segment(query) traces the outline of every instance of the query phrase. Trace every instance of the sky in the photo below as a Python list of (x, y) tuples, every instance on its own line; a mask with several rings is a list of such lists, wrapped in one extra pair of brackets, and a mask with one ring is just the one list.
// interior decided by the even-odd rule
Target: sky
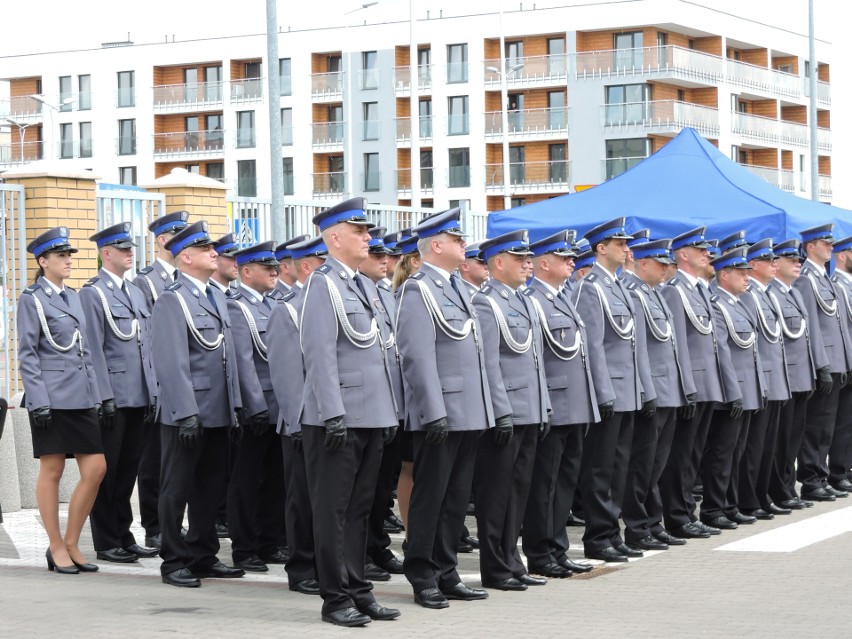
[[(126, 4), (115, 0), (40, 0), (39, 15), (50, 16), (49, 20), (20, 20), (11, 28), (4, 29), (0, 42), (0, 71), (5, 67), (4, 57), (43, 52), (100, 47), (100, 43), (130, 39), (136, 43), (162, 42), (166, 37), (184, 40), (207, 37), (264, 33), (266, 28), (266, 0), (241, 0), (238, 11), (223, 0), (208, 0), (202, 5), (199, 1), (145, 0), (136, 11), (120, 10)], [(366, 0), (313, 0), (309, 3), (277, 0), (278, 22), (281, 30), (373, 22), (408, 20), (410, 3), (416, 16), (424, 16), (427, 9), (433, 12), (442, 10), (445, 15), (473, 12), (477, 9), (490, 10), (516, 8), (521, 0)], [(814, 0), (816, 38), (833, 43), (831, 74), (832, 108), (832, 168), (834, 196), (833, 204), (852, 209), (852, 181), (846, 178), (852, 171), (852, 118), (842, 116), (852, 113), (852, 57), (845, 55), (842, 45), (848, 35), (844, 2), (836, 0)], [(779, 26), (800, 33), (807, 33), (808, 0), (668, 0), (706, 6)], [(587, 4), (594, 0), (526, 0), (527, 5), (534, 4), (538, 7)], [(93, 18), (80, 29), (82, 13)]]

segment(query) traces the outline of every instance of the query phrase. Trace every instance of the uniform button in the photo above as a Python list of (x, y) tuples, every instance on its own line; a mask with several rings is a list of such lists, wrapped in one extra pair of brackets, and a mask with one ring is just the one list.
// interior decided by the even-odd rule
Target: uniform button
[(82, 369), (82, 365), (78, 365), (78, 369)]

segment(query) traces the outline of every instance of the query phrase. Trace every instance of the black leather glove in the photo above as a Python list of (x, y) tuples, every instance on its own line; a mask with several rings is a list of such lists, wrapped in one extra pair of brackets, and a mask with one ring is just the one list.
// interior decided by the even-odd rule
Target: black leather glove
[(846, 386), (848, 382), (848, 376), (846, 372), (841, 372), (839, 378), (840, 388), (842, 388)]
[(762, 404), (761, 411), (765, 410), (767, 408), (768, 404), (768, 395), (763, 395), (762, 398)]
[(430, 445), (440, 445), (444, 443), (448, 435), (448, 421), (446, 417), (436, 420), (425, 425), (426, 431), (425, 442)]
[(730, 414), (731, 419), (739, 419), (743, 414), (743, 403), (741, 399), (731, 401)]
[(303, 448), (302, 432), (295, 432), (290, 436), (292, 448), (296, 451), (301, 452)]
[(811, 390), (807, 392), (807, 394), (805, 398), (806, 401), (810, 400), (813, 396), (815, 391), (813, 390)]
[(154, 423), (156, 419), (157, 413), (157, 398), (155, 397), (152, 404), (145, 408), (144, 419), (143, 417), (145, 423)]
[(511, 441), (513, 434), (513, 424), (511, 415), (507, 415), (496, 419), (495, 426), (495, 443), (499, 446), (507, 445)]
[(397, 426), (393, 426), (388, 428), (383, 429), (383, 445), (387, 446), (393, 442), (396, 437), (397, 433)]
[(36, 427), (43, 430), (49, 428), (52, 422), (52, 413), (50, 407), (44, 406), (32, 410), (30, 414)]
[(686, 420), (690, 420), (694, 417), (696, 410), (696, 393), (691, 393), (686, 396), (687, 404), (679, 408), (679, 415), (682, 419)]
[(98, 403), (94, 404), (94, 408), (96, 412), (99, 424), (103, 424), (104, 417), (104, 413), (102, 403)]
[(816, 389), (821, 395), (827, 395), (831, 393), (833, 386), (833, 381), (828, 365), (817, 370)]
[(614, 401), (610, 401), (598, 405), (600, 417), (601, 421), (611, 418), (614, 414)]
[(549, 414), (547, 420), (539, 425), (539, 440), (541, 441), (545, 439), (551, 430), (552, 424), (552, 418)]
[(656, 411), (656, 401), (654, 398), (643, 403), (641, 410), (641, 414), (644, 418), (649, 419), (653, 417)]
[(104, 400), (102, 404), (102, 413), (101, 422), (104, 427), (110, 429), (113, 427), (115, 419), (116, 410), (115, 403), (113, 399)]
[(202, 425), (198, 415), (193, 415), (178, 421), (179, 431), (179, 438), (182, 445), (191, 449), (197, 447), (202, 435)]
[(324, 441), (324, 445), (327, 450), (335, 451), (341, 449), (346, 444), (346, 429), (343, 415), (326, 420), (324, 424), (326, 432)]
[(252, 416), (251, 419), (250, 427), (252, 435), (259, 437), (265, 435), (268, 431), (270, 426), (269, 421), (269, 414), (267, 410), (265, 410)]

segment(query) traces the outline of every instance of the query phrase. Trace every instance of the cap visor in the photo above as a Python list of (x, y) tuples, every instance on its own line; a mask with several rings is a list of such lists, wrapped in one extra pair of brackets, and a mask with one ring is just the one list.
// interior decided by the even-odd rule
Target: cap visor
[(130, 240), (123, 241), (108, 245), (106, 246), (112, 246), (120, 249), (124, 249), (131, 248), (137, 246), (137, 244)]
[(377, 227), (375, 226), (377, 225), (367, 220), (343, 220), (343, 222), (358, 226), (363, 226), (369, 229)]

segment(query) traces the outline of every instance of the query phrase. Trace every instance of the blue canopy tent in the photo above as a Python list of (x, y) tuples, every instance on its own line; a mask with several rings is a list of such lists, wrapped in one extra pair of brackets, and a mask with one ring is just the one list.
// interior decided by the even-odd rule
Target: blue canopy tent
[(687, 128), (657, 152), (619, 176), (588, 190), (490, 214), (487, 229), (488, 238), (517, 229), (529, 229), (531, 242), (566, 228), (576, 229), (580, 235), (597, 224), (621, 216), (626, 216), (628, 232), (649, 226), (654, 238), (672, 237), (698, 226), (707, 226), (707, 237), (723, 237), (745, 228), (750, 243), (769, 236), (777, 241), (798, 237), (799, 230), (834, 221), (836, 239), (852, 235), (852, 211), (815, 202), (784, 192), (728, 158), (693, 129)]

